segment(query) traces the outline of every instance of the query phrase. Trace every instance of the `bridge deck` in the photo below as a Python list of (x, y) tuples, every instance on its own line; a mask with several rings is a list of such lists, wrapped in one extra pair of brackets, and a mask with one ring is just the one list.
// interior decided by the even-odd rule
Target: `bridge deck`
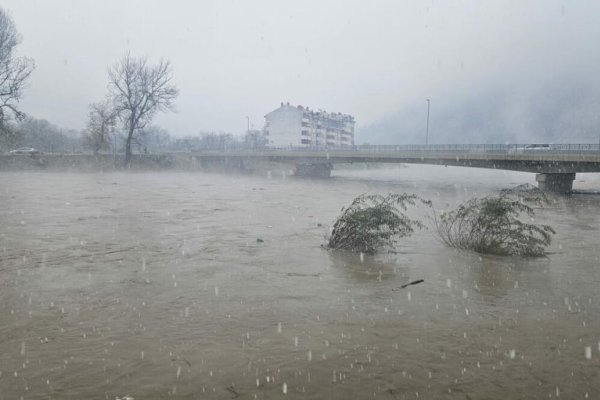
[(547, 150), (527, 150), (523, 148), (506, 145), (437, 145), (435, 146), (374, 146), (331, 149), (297, 148), (246, 150), (232, 150), (208, 151), (193, 153), (197, 158), (228, 158), (261, 159), (272, 161), (299, 163), (353, 163), (357, 162), (378, 163), (410, 163), (444, 165), (511, 170), (528, 172), (549, 173), (600, 172), (600, 150), (598, 145), (559, 145)]

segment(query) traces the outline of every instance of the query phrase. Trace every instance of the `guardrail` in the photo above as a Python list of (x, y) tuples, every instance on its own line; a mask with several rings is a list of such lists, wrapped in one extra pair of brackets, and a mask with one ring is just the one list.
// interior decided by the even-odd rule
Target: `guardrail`
[(587, 154), (600, 153), (600, 144), (556, 144), (546, 145), (518, 144), (436, 144), (432, 145), (366, 145), (337, 147), (313, 146), (259, 147), (255, 148), (239, 147), (227, 147), (220, 149), (206, 149), (193, 151), (199, 153), (210, 153), (237, 152), (241, 151), (267, 153), (284, 152), (300, 152), (347, 153), (361, 152), (380, 153), (421, 153), (425, 154), (446, 153), (472, 153), (495, 154)]

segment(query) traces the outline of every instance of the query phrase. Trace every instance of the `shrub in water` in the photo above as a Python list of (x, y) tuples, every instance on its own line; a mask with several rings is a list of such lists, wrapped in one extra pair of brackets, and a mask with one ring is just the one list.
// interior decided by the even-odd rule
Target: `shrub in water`
[(452, 247), (486, 254), (532, 256), (543, 256), (545, 248), (551, 243), (552, 235), (556, 232), (549, 226), (523, 222), (518, 218), (525, 216), (534, 219), (534, 209), (524, 201), (534, 202), (541, 205), (547, 199), (543, 196), (536, 196), (529, 191), (526, 197), (505, 190), (498, 195), (472, 199), (462, 204), (456, 209), (442, 214), (434, 218), (437, 231), (443, 242)]
[(378, 195), (362, 195), (355, 198), (348, 208), (342, 208), (342, 213), (334, 223), (328, 242), (329, 248), (350, 250), (356, 252), (373, 253), (379, 248), (386, 245), (393, 245), (398, 238), (409, 236), (413, 233), (415, 228), (424, 228), (421, 221), (411, 219), (404, 213), (409, 205), (414, 206), (418, 201), (431, 207), (431, 202), (421, 199), (415, 195), (403, 194), (390, 194), (386, 196)]

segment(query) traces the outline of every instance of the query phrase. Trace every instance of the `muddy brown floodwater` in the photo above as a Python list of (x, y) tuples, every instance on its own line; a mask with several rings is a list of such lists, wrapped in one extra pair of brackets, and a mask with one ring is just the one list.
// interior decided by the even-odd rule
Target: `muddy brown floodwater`
[[(413, 192), (432, 200), (438, 209), (520, 183), (533, 182), (533, 174), (426, 166), (411, 167), (335, 171), (333, 179), (319, 181), (294, 179), (274, 173), (269, 178), (201, 173), (0, 173), (0, 399), (114, 399), (130, 396), (137, 400), (171, 398), (208, 399), (263, 399), (286, 398), (321, 399), (463, 399), (600, 398), (600, 195), (590, 192), (600, 189), (600, 176), (580, 174), (574, 186), (583, 193), (555, 198), (551, 207), (538, 211), (537, 221), (550, 224), (558, 231), (547, 258), (533, 259), (482, 256), (449, 250), (428, 230), (402, 241), (395, 253), (383, 253), (373, 257), (327, 251), (320, 247), (331, 223), (344, 205), (361, 193)], [(425, 282), (402, 290), (396, 288), (416, 278)]]

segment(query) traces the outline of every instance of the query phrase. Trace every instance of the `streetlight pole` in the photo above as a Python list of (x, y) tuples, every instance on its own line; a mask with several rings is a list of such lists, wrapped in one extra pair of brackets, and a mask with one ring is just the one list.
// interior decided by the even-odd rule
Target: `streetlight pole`
[[(595, 116), (596, 122), (596, 129), (600, 128), (599, 127), (598, 123), (598, 119), (599, 117), (597, 112), (596, 114), (596, 118)], [(598, 150), (600, 153), (600, 133), (599, 131), (598, 146)]]
[(247, 132), (249, 135), (250, 129), (250, 123), (249, 116), (246, 116), (247, 122)]
[(427, 103), (427, 118), (426, 135), (426, 145), (428, 145), (428, 138), (429, 124), (430, 106), (430, 99), (426, 99)]

